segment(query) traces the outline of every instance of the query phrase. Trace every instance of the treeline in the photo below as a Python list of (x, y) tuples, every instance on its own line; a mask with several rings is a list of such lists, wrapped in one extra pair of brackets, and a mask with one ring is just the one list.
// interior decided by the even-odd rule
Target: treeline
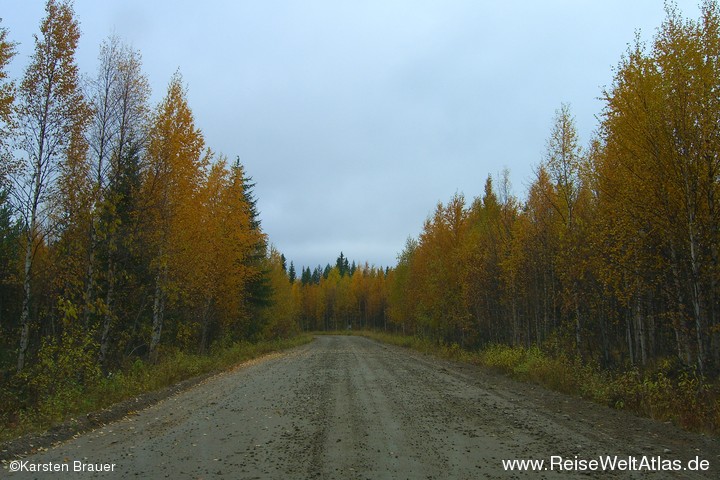
[(586, 148), (581, 147), (569, 105), (562, 105), (555, 114), (546, 148), (524, 202), (512, 197), (507, 170), (497, 179), (487, 178), (483, 195), (468, 202), (462, 194), (438, 205), (416, 240), (410, 237), (393, 270), (344, 274), (340, 265), (303, 270), (301, 285), (295, 287), (301, 325), (306, 329), (338, 329), (349, 325), (385, 327), (471, 348), (494, 344), (546, 348), (559, 355), (569, 355), (610, 368), (649, 367), (661, 360), (673, 359), (676, 368), (696, 367), (700, 373), (716, 375), (720, 369), (720, 77), (720, 13), (716, 1), (706, 1), (699, 20), (687, 20), (669, 3), (666, 17), (649, 46), (636, 39), (616, 67), (613, 84), (603, 92), (604, 104), (597, 133)]
[(720, 95), (720, 13), (715, 1), (706, 1), (698, 21), (684, 19), (673, 5), (668, 5), (666, 18), (648, 47), (637, 38), (617, 66), (612, 84), (603, 94), (605, 104), (596, 136), (587, 148), (581, 148), (569, 107), (565, 104), (557, 111), (543, 157), (524, 203), (510, 196), (506, 174), (497, 183), (488, 178), (483, 196), (468, 203), (462, 195), (456, 195), (446, 204), (439, 204), (417, 240), (410, 240), (400, 256), (389, 290), (391, 322), (406, 330), (470, 347), (494, 343), (528, 346), (541, 345), (609, 366), (644, 366), (663, 358), (675, 358), (679, 366), (696, 366), (700, 372), (716, 374), (720, 368)]
[(332, 267), (329, 263), (324, 267), (318, 266), (314, 269), (303, 267), (300, 280), (294, 281), (292, 263), (289, 278), (293, 285), (293, 306), (291, 311), (296, 323), (305, 331), (388, 328), (387, 309), (388, 305), (387, 290), (389, 270), (365, 264), (358, 267), (353, 260), (351, 265), (342, 252)]
[(80, 34), (71, 1), (48, 0), (33, 53), (21, 79), (9, 79), (6, 72), (16, 48), (5, 29), (0, 29), (0, 139), (2, 143), (0, 178), (0, 358), (0, 388), (15, 384), (17, 398), (29, 400), (49, 385), (34, 385), (43, 377), (49, 382), (86, 384), (137, 359), (155, 361), (167, 351), (205, 353), (215, 344), (290, 334), (296, 327), (267, 313), (273, 294), (291, 293), (277, 253), (268, 250), (267, 239), (260, 226), (252, 182), (238, 159), (231, 162), (209, 149), (191, 111), (181, 74), (173, 74), (162, 102), (149, 106), (150, 85), (142, 70), (141, 54), (113, 36), (100, 46), (98, 70), (83, 82), (74, 57)]

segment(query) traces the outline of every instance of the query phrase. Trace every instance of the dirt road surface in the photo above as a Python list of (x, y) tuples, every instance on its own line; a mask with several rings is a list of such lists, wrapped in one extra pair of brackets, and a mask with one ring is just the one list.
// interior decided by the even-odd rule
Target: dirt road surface
[[(314, 342), (219, 375), (140, 412), (22, 460), (25, 464), (6, 464), (0, 478), (131, 478), (176, 479), (240, 478), (405, 479), (560, 478), (720, 478), (720, 448), (716, 439), (683, 432), (667, 424), (643, 419), (486, 372), (476, 367), (452, 363), (359, 337), (319, 336)], [(593, 472), (581, 463), (615, 455), (629, 463), (611, 472)], [(544, 469), (534, 472), (504, 471), (502, 460), (545, 460)], [(653, 473), (647, 471), (668, 461), (680, 466), (681, 471)], [(710, 470), (695, 472), (687, 469), (690, 462), (708, 462)], [(80, 469), (113, 469), (109, 472), (76, 472)], [(571, 468), (559, 472), (559, 457)], [(634, 460), (636, 467), (647, 466), (643, 471), (629, 470)], [(50, 468), (67, 468), (66, 472), (45, 472)]]

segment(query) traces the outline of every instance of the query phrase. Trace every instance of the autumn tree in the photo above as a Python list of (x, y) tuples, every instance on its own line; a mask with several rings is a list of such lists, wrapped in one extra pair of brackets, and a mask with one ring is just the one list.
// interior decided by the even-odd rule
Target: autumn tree
[(8, 187), (4, 183), (7, 178), (11, 164), (11, 155), (8, 149), (8, 143), (11, 137), (15, 123), (14, 113), (15, 87), (14, 83), (8, 79), (7, 69), (10, 62), (16, 53), (15, 44), (8, 39), (8, 30), (0, 26), (0, 178), (3, 182), (3, 187)]
[(388, 313), (391, 324), (395, 325), (403, 334), (414, 332), (417, 325), (416, 294), (414, 287), (414, 256), (419, 244), (413, 237), (408, 237), (406, 241), (404, 249), (397, 256), (397, 261), (392, 279), (388, 287)]
[(349, 328), (387, 328), (388, 322), (394, 320), (389, 312), (390, 305), (386, 270), (368, 264), (358, 267), (355, 261), (351, 262), (341, 253), (333, 266), (327, 264), (324, 268), (319, 266), (312, 270), (307, 267), (302, 267), (301, 282), (293, 282), (293, 295), (295, 307), (295, 317), (303, 330), (335, 330)]
[(434, 212), (426, 221), (419, 239), (419, 244), (412, 257), (413, 263), (413, 281), (418, 283), (415, 287), (417, 306), (416, 314), (421, 329), (445, 341), (463, 343), (466, 339), (470, 325), (470, 314), (462, 298), (464, 269), (463, 247), (467, 233), (467, 214), (464, 195), (457, 194), (445, 205), (439, 202)]
[(709, 0), (703, 4), (701, 18), (698, 22), (682, 19), (675, 6), (668, 5), (666, 18), (649, 51), (638, 40), (630, 48), (618, 67), (613, 87), (605, 94), (606, 105), (601, 128), (604, 143), (598, 157), (596, 177), (602, 208), (616, 212), (616, 221), (607, 220), (605, 245), (614, 244), (614, 272), (605, 274), (606, 283), (622, 277), (624, 283), (614, 288), (631, 294), (619, 296), (632, 313), (633, 322), (627, 324), (628, 335), (637, 339), (630, 353), (644, 363), (657, 347), (662, 325), (656, 324), (655, 318), (664, 318), (673, 332), (678, 357), (689, 364), (691, 356), (702, 371), (718, 365), (717, 310), (717, 283), (718, 213), (716, 203), (718, 187), (717, 123), (720, 112), (715, 92), (718, 87), (718, 5)]
[(201, 184), (201, 173), (206, 161), (203, 155), (205, 144), (202, 133), (195, 125), (193, 115), (188, 105), (181, 75), (177, 72), (171, 80), (165, 97), (156, 109), (148, 134), (147, 160), (148, 164), (143, 181), (142, 194), (146, 202), (146, 227), (148, 246), (153, 252), (152, 269), (154, 277), (154, 287), (152, 313), (152, 331), (149, 346), (150, 356), (154, 355), (161, 338), (167, 301), (174, 301), (176, 297), (176, 283), (173, 268), (177, 266), (180, 270), (179, 255), (186, 246), (175, 241), (174, 235), (181, 234), (186, 226), (181, 223), (188, 220), (188, 210)]
[(222, 258), (217, 273), (225, 287), (223, 296), (225, 314), (228, 320), (225, 324), (225, 331), (229, 338), (254, 338), (260, 335), (265, 325), (262, 320), (254, 317), (259, 314), (257, 308), (262, 304), (266, 308), (272, 304), (273, 286), (267, 274), (275, 268), (271, 257), (258, 258), (259, 250), (266, 251), (267, 237), (261, 229), (257, 213), (249, 198), (254, 198), (243, 165), (236, 160), (230, 168), (228, 174), (228, 181), (222, 195), (223, 212), (219, 217), (223, 228), (219, 231), (222, 242)]
[(89, 109), (79, 89), (79, 76), (74, 56), (80, 34), (71, 2), (50, 0), (46, 5), (46, 16), (41, 23), (39, 36), (35, 36), (35, 50), (19, 88), (19, 123), (21, 127), (18, 138), (17, 148), (25, 153), (23, 177), (18, 178), (18, 202), (22, 212), (25, 231), (25, 252), (23, 266), (23, 297), (20, 322), (21, 327), (17, 366), (18, 371), (22, 370), (25, 364), (30, 334), (33, 264), (37, 248), (53, 233), (50, 221), (51, 202), (60, 165), (79, 141), (79, 134), (88, 116)]
[(484, 344), (508, 339), (510, 316), (514, 326), (515, 320), (512, 309), (507, 309), (505, 303), (503, 278), (501, 268), (502, 262), (505, 257), (510, 233), (509, 226), (504, 224), (506, 207), (512, 207), (501, 202), (494, 187), (492, 177), (488, 176), (485, 183), (483, 195), (475, 199), (467, 214), (467, 230), (460, 253), (464, 267), (462, 274), (462, 296), (465, 306), (472, 318), (473, 327), (468, 340), (473, 344)]
[(288, 277), (282, 266), (280, 254), (272, 247), (269, 253), (268, 262), (270, 266), (270, 283), (272, 287), (272, 305), (262, 311), (263, 319), (263, 338), (285, 338), (295, 333), (298, 327), (297, 316), (299, 312), (293, 284), (288, 281)]
[(560, 108), (556, 111), (550, 136), (547, 142), (547, 149), (544, 166), (552, 183), (552, 191), (546, 192), (547, 200), (557, 213), (560, 224), (557, 231), (559, 245), (558, 256), (559, 271), (562, 275), (566, 311), (572, 311), (575, 326), (574, 330), (576, 349), (581, 353), (581, 341), (582, 321), (578, 280), (573, 274), (573, 265), (577, 260), (577, 244), (578, 246), (576, 212), (581, 187), (579, 174), (581, 166), (582, 153), (578, 140), (574, 119), (567, 104), (562, 104)]
[(17, 223), (14, 218), (10, 195), (10, 182), (9, 175), (16, 165), (9, 147), (15, 125), (14, 113), (15, 89), (14, 82), (8, 80), (7, 68), (9, 63), (15, 54), (15, 45), (9, 41), (7, 29), (0, 27), (0, 333), (6, 322), (6, 317), (12, 312), (11, 305), (13, 301), (14, 285), (13, 265), (16, 253), (16, 244), (20, 233)]
[[(277, 251), (268, 251), (268, 239), (262, 229), (251, 178), (238, 160), (231, 164), (205, 147), (203, 135), (195, 123), (179, 73), (172, 78), (166, 95), (152, 114), (148, 106), (149, 83), (142, 70), (140, 53), (126, 46), (116, 37), (109, 37), (100, 48), (98, 68), (81, 89), (74, 57), (80, 35), (71, 0), (48, 0), (33, 54), (17, 88), (5, 72), (16, 50), (5, 29), (0, 27), (0, 349), (12, 351), (10, 333), (19, 333), (16, 365), (0, 365), (0, 376), (11, 380), (0, 389), (0, 400), (10, 405), (0, 416), (16, 415), (20, 402), (65, 404), (68, 391), (74, 398), (133, 360), (161, 358), (163, 348), (203, 354), (234, 342), (286, 336), (296, 332), (302, 301), (292, 262), (288, 273)], [(327, 311), (321, 282), (329, 278), (330, 270), (302, 271), (313, 278), (312, 318), (323, 317)], [(336, 304), (333, 311), (349, 315), (352, 309)]]

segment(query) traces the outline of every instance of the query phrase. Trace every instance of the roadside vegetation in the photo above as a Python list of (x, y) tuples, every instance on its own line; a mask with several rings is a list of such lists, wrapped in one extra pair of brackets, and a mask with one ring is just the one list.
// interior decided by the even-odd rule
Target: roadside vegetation
[[(312, 335), (301, 334), (292, 338), (254, 342), (239, 342), (229, 345), (217, 345), (208, 355), (191, 354), (178, 350), (166, 352), (160, 361), (156, 363), (135, 359), (124, 368), (104, 376), (86, 359), (66, 358), (62, 361), (44, 365), (19, 378), (18, 385), (0, 385), (0, 399), (3, 403), (4, 420), (0, 425), (0, 442), (14, 438), (26, 433), (46, 430), (56, 424), (106, 408), (114, 404), (139, 395), (169, 387), (191, 378), (224, 371), (244, 362), (271, 353), (295, 347), (312, 341)], [(75, 361), (86, 362), (86, 366), (78, 365)]]

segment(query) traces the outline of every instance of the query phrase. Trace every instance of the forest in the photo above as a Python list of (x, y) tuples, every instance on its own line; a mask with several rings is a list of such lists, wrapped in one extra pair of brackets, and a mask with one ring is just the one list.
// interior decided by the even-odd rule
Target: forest
[(389, 328), (471, 349), (496, 344), (544, 347), (610, 368), (644, 367), (669, 359), (680, 368), (694, 368), (715, 378), (720, 370), (720, 204), (720, 12), (715, 2), (704, 2), (699, 20), (686, 19), (670, 4), (665, 19), (649, 46), (636, 37), (614, 71), (614, 82), (601, 94), (605, 104), (595, 136), (585, 147), (580, 144), (569, 104), (560, 105), (550, 126), (545, 149), (524, 201), (513, 196), (507, 170), (497, 178), (488, 177), (482, 195), (469, 201), (461, 193), (438, 205), (426, 220), (419, 238), (409, 238), (394, 268), (386, 272), (364, 268), (346, 280), (338, 267), (302, 288), (300, 317), (305, 328), (336, 328), (331, 320), (338, 315), (360, 326)]
[(240, 161), (211, 150), (193, 116), (180, 72), (171, 77), (163, 101), (151, 106), (149, 82), (142, 69), (142, 55), (112, 35), (100, 46), (97, 71), (83, 79), (74, 58), (80, 34), (71, 1), (48, 0), (32, 55), (21, 79), (8, 78), (7, 67), (16, 52), (10, 31), (0, 28), (0, 398), (11, 411), (24, 408), (58, 389), (93, 385), (112, 374), (181, 354), (205, 355), (238, 342), (291, 337), (302, 331), (379, 330), (406, 334), (472, 351), (498, 345), (532, 347), (614, 371), (650, 369), (662, 364), (712, 380), (720, 373), (720, 11), (716, 1), (704, 1), (698, 20), (686, 19), (672, 4), (651, 42), (635, 38), (615, 68), (613, 83), (601, 93), (604, 104), (593, 139), (581, 146), (570, 105), (560, 104), (548, 129), (546, 146), (524, 200), (513, 195), (508, 172), (486, 179), (483, 194), (470, 200), (458, 193), (431, 211), (418, 238), (409, 238), (394, 267), (355, 264), (341, 253), (334, 265), (295, 268), (271, 243), (262, 229), (253, 180)]
[(112, 35), (100, 46), (97, 71), (83, 80), (74, 59), (80, 33), (71, 2), (49, 0), (35, 40), (34, 52), (21, 79), (8, 79), (7, 67), (16, 51), (7, 29), (0, 30), (0, 100), (2, 155), (0, 191), (0, 396), (10, 408), (28, 405), (59, 390), (92, 385), (113, 372), (128, 368), (136, 358), (154, 362), (177, 351), (203, 354), (218, 345), (291, 335), (296, 329), (288, 320), (268, 315), (266, 307), (271, 303), (274, 289), (290, 287), (284, 274), (279, 288), (280, 255), (270, 248), (261, 227), (251, 178), (238, 159), (231, 160), (210, 150), (188, 104), (186, 87), (179, 71), (170, 80), (163, 100), (151, 107), (149, 82), (142, 70), (142, 55)]

